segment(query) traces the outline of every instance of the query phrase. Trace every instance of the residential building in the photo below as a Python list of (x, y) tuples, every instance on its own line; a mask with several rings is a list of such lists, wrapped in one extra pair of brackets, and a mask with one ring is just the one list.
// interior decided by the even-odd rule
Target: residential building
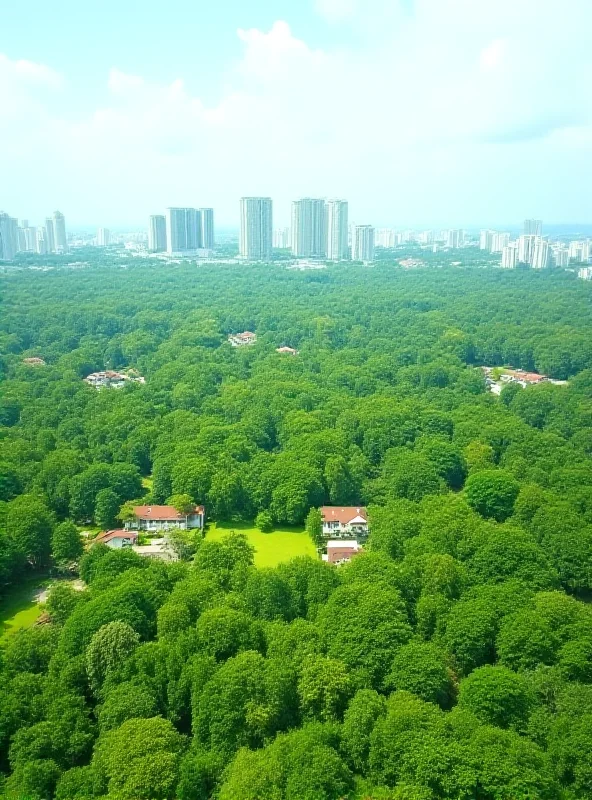
[(283, 347), (276, 348), (276, 352), (277, 352), (281, 354), (286, 354), (295, 356), (298, 355), (299, 351), (295, 349), (288, 346), (281, 346)]
[(417, 242), (420, 244), (429, 245), (433, 243), (434, 239), (434, 232), (431, 230), (420, 232), (417, 236)]
[(87, 376), (84, 380), (87, 384), (97, 389), (105, 388), (116, 389), (122, 388), (127, 382), (145, 383), (145, 378), (136, 374), (132, 370), (128, 373), (122, 373), (111, 370), (106, 370), (93, 373)]
[(43, 227), (37, 229), (36, 236), (36, 252), (39, 254), (48, 254), (47, 242), (47, 238), (46, 229)]
[(362, 537), (366, 536), (368, 532), (368, 517), (366, 508), (362, 507), (341, 507), (325, 506), (320, 509), (322, 521), (322, 531), (324, 536), (336, 538), (351, 538), (352, 533)]
[(232, 347), (237, 347), (251, 345), (255, 343), (257, 339), (257, 337), (255, 333), (248, 331), (237, 334), (231, 334), (228, 336), (228, 340)]
[(548, 241), (540, 237), (536, 237), (533, 252), (531, 264), (533, 269), (546, 269), (549, 265), (549, 259), (550, 247)]
[(205, 521), (205, 510), (203, 506), (196, 506), (187, 514), (182, 514), (173, 507), (164, 505), (145, 505), (134, 507), (134, 519), (125, 522), (125, 530), (141, 530), (151, 532), (165, 531), (172, 528), (183, 529), (202, 529)]
[(16, 220), (10, 216), (5, 212), (0, 212), (0, 260), (11, 261), (19, 250), (18, 224)]
[(536, 236), (532, 235), (525, 235), (520, 236), (518, 240), (518, 259), (520, 263), (524, 263), (531, 264), (534, 252), (534, 247), (536, 239)]
[(523, 233), (527, 236), (542, 236), (542, 220), (532, 219), (526, 219), (524, 222), (524, 228)]
[(327, 553), (321, 557), (326, 563), (337, 565), (348, 562), (362, 551), (361, 545), (355, 540), (331, 540), (327, 542)]
[(399, 243), (396, 232), (392, 229), (386, 228), (376, 230), (375, 235), (375, 243), (376, 247), (387, 248), (395, 248)]
[(201, 246), (201, 214), (196, 208), (182, 208), (168, 207), (166, 218), (166, 229), (167, 251), (171, 254), (195, 253)]
[(45, 360), (41, 358), (37, 357), (28, 357), (23, 359), (23, 364), (26, 364), (28, 366), (38, 367), (39, 366), (45, 366), (46, 364)]
[(49, 217), (45, 219), (45, 225), (47, 245), (47, 253), (54, 253), (56, 250), (55, 236), (53, 219)]
[(584, 280), (592, 280), (592, 267), (583, 267), (585, 268), (580, 268), (578, 271), (578, 277)]
[(516, 268), (518, 261), (518, 248), (515, 243), (510, 245), (505, 246), (502, 251), (502, 257), (501, 264), (502, 268), (507, 269), (512, 269)]
[(350, 256), (348, 241), (348, 205), (347, 201), (341, 200), (328, 200), (327, 205), (327, 258), (331, 261), (337, 261), (348, 260)]
[(37, 252), (37, 231), (36, 227), (28, 226), (24, 228), (25, 250), (27, 252)]
[(291, 245), (291, 231), (289, 227), (278, 229), (274, 230), (273, 237), (273, 247), (279, 249), (289, 249)]
[(59, 211), (55, 211), (53, 215), (53, 223), (55, 242), (55, 249), (57, 253), (66, 253), (68, 249), (65, 219), (64, 215)]
[(356, 261), (371, 262), (374, 260), (374, 252), (375, 246), (374, 239), (375, 229), (369, 225), (356, 225), (354, 231), (352, 250), (352, 259)]
[(299, 258), (325, 258), (327, 254), (327, 232), (326, 205), (324, 199), (305, 198), (292, 202), (292, 224), (291, 228), (292, 242), (292, 254)]
[(130, 548), (135, 545), (138, 539), (138, 535), (135, 531), (119, 529), (102, 532), (93, 540), (93, 545), (99, 544), (103, 544), (112, 549), (119, 549)]
[(270, 260), (272, 255), (273, 225), (272, 198), (268, 197), (242, 197), (240, 203), (240, 237), (239, 250), (241, 258), (252, 260)]
[(501, 253), (505, 247), (509, 245), (510, 241), (510, 233), (494, 233), (491, 241), (490, 252), (495, 253)]
[(200, 242), (199, 247), (202, 249), (213, 250), (215, 246), (214, 217), (214, 212), (213, 208), (199, 208), (198, 212), (200, 216)]
[(481, 250), (485, 250), (491, 252), (492, 248), (492, 240), (495, 232), (491, 230), (481, 230), (480, 235), (479, 246)]
[(554, 249), (553, 254), (555, 266), (561, 268), (565, 268), (569, 266), (569, 261), (570, 261), (568, 248), (560, 246)]
[(97, 232), (97, 247), (104, 247), (109, 246), (110, 242), (110, 233), (109, 229), (103, 228), (99, 228)]
[(167, 222), (164, 215), (152, 215), (149, 217), (148, 240), (148, 249), (152, 252), (163, 252), (167, 250)]
[(464, 244), (464, 231), (461, 229), (452, 229), (447, 231), (446, 242), (446, 247), (452, 249), (456, 249), (460, 247)]

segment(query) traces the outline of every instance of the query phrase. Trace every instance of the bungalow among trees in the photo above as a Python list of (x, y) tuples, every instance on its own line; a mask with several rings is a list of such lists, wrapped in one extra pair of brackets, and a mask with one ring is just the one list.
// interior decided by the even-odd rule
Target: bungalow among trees
[(322, 532), (325, 537), (342, 539), (346, 538), (351, 539), (353, 534), (357, 537), (365, 538), (368, 534), (368, 520), (367, 509), (364, 507), (343, 507), (325, 506), (320, 509), (322, 521)]
[(196, 506), (187, 513), (182, 513), (172, 506), (162, 505), (145, 505), (133, 507), (134, 517), (124, 522), (126, 531), (133, 530), (139, 530), (149, 532), (157, 532), (175, 528), (184, 530), (191, 529), (203, 529), (205, 518), (205, 510), (203, 506)]

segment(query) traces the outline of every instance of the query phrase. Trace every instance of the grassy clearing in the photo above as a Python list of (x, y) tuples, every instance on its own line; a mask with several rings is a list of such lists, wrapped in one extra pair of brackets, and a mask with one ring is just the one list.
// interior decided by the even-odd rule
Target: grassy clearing
[(153, 487), (153, 480), (152, 476), (147, 476), (149, 477), (143, 477), (142, 480), (142, 486), (149, 492), (151, 492)]
[(25, 580), (19, 585), (13, 588), (11, 592), (0, 601), (0, 644), (20, 629), (29, 627), (33, 625), (42, 612), (42, 605), (36, 601), (36, 596), (39, 591), (47, 587), (50, 582), (50, 578), (38, 576)]
[(209, 524), (206, 540), (219, 540), (233, 531), (244, 533), (255, 549), (255, 566), (260, 567), (272, 567), (296, 557), (306, 555), (316, 558), (317, 554), (314, 544), (302, 527), (285, 527), (279, 526), (269, 533), (263, 533), (251, 524), (247, 523), (218, 522)]

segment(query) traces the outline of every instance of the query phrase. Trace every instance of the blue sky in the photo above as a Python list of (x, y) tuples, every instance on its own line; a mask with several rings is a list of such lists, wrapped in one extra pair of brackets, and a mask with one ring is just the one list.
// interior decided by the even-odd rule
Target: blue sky
[(592, 222), (592, 47), (592, 3), (588, 0), (271, 0), (202, 2), (107, 0), (30, 0), (25, 7), (4, 3), (0, 33), (0, 153), (4, 153), (0, 185), (0, 205), (12, 214), (36, 221), (58, 206), (73, 225), (137, 225), (169, 205), (214, 205), (220, 225), (236, 225), (241, 194), (272, 194), (277, 225), (288, 224), (290, 199), (305, 195), (347, 197), (352, 221), (382, 225), (504, 225), (532, 215), (557, 223)]

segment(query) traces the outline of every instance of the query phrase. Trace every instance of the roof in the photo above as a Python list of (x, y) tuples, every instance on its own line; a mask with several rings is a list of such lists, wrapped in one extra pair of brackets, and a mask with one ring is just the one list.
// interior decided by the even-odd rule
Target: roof
[(136, 532), (126, 530), (119, 529), (102, 532), (94, 540), (95, 543), (106, 543), (118, 538), (133, 539), (137, 539), (138, 535)]
[(327, 543), (327, 550), (332, 549), (346, 550), (357, 551), (361, 549), (361, 545), (355, 540), (329, 540)]
[(299, 352), (295, 349), (287, 346), (281, 346), (283, 347), (276, 348), (276, 352), (280, 353), (291, 354), (296, 354)]
[(342, 524), (349, 524), (353, 522), (363, 523), (367, 522), (367, 511), (365, 507), (339, 507), (325, 506), (320, 509), (323, 521), (328, 522), (338, 522)]
[[(138, 519), (159, 521), (178, 520), (183, 520), (189, 515), (181, 514), (172, 506), (160, 505), (146, 505), (134, 507), (134, 513)], [(204, 506), (195, 506), (191, 513), (196, 514), (204, 514)]]

